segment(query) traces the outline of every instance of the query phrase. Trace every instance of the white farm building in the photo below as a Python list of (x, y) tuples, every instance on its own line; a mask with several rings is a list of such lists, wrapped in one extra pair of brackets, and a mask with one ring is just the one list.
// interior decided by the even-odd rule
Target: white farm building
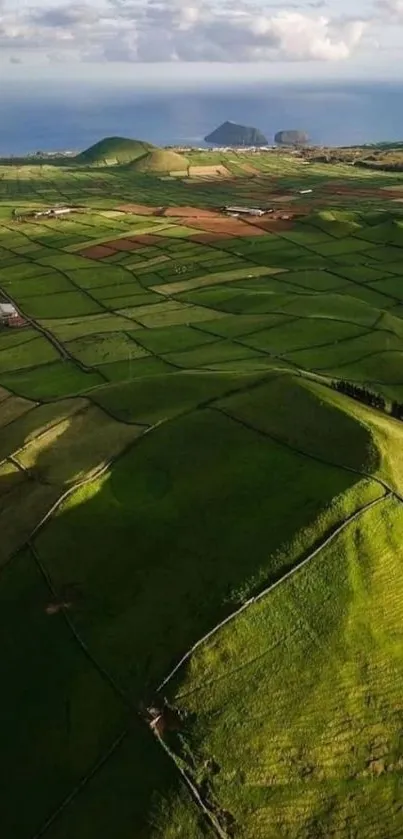
[(11, 327), (24, 325), (25, 323), (24, 319), (21, 316), (17, 309), (13, 304), (6, 302), (0, 302), (0, 326), (7, 326)]
[(230, 214), (237, 215), (248, 215), (258, 217), (265, 215), (266, 211), (259, 208), (242, 207), (234, 206), (225, 206), (224, 211)]

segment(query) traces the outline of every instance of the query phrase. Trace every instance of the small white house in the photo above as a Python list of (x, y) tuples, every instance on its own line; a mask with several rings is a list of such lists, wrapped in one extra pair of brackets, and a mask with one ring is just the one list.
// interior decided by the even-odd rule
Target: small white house
[(17, 309), (13, 304), (6, 302), (0, 302), (0, 325), (5, 326), (13, 327), (17, 327), (25, 325), (25, 321), (24, 320)]
[(18, 316), (18, 312), (15, 306), (12, 304), (4, 302), (0, 302), (0, 320), (7, 321), (10, 317), (14, 317)]

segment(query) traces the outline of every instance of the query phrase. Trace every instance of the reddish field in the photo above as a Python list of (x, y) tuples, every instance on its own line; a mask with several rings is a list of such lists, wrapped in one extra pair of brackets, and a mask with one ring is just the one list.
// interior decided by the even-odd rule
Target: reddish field
[[(194, 229), (195, 233), (185, 237), (178, 237), (179, 241), (186, 241), (209, 245), (221, 242), (226, 239), (237, 237), (249, 237), (260, 236), (273, 232), (290, 230), (293, 226), (293, 220), (295, 216), (308, 214), (312, 209), (312, 204), (308, 207), (298, 207), (298, 213), (295, 213), (295, 207), (283, 207), (267, 217), (261, 218), (250, 217), (246, 220), (229, 217), (217, 212), (188, 207), (172, 208), (166, 211), (167, 215), (179, 217), (186, 226)], [(104, 242), (103, 244), (85, 248), (78, 252), (83, 256), (91, 259), (100, 260), (122, 251), (129, 252), (148, 246), (156, 246), (162, 249), (173, 245), (175, 240), (167, 236), (149, 233), (129, 236)], [(124, 205), (138, 208), (142, 205)], [(290, 216), (284, 219), (283, 215)]]
[(252, 226), (235, 218), (220, 217), (219, 216), (215, 220), (201, 219), (188, 219), (187, 221), (189, 226), (199, 229), (208, 233), (220, 233), (225, 234), (228, 236), (242, 236), (259, 235), (258, 230)]
[(161, 242), (161, 237), (157, 236), (153, 234), (140, 234), (137, 236), (131, 236), (130, 239), (134, 244), (149, 245), (159, 245)]
[(131, 251), (141, 246), (137, 242), (129, 238), (125, 238), (123, 239), (112, 240), (105, 243), (106, 247), (113, 249), (114, 252), (119, 251)]
[(101, 259), (112, 255), (117, 252), (109, 247), (105, 245), (98, 245), (96, 246), (88, 247), (79, 252), (80, 255), (91, 259)]

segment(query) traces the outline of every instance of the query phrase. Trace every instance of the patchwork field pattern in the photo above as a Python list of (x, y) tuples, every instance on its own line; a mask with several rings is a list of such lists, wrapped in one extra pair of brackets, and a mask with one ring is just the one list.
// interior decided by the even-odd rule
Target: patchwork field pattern
[[(22, 327), (0, 326), (0, 584), (6, 675), (0, 706), (5, 726), (5, 771), (0, 796), (5, 835), (18, 839), (134, 839), (228, 839), (397, 839), (403, 834), (402, 647), (403, 424), (390, 414), (403, 402), (403, 218), (397, 202), (403, 182), (398, 175), (303, 162), (293, 154), (189, 152), (187, 169), (162, 177), (124, 166), (49, 165), (15, 162), (0, 167), (0, 301), (15, 304), (25, 323)], [(13, 213), (59, 203), (78, 208), (63, 219), (17, 218)], [(334, 389), (337, 381), (372, 392), (384, 407), (379, 411)], [(221, 207), (241, 203), (273, 210), (263, 218), (226, 216)]]

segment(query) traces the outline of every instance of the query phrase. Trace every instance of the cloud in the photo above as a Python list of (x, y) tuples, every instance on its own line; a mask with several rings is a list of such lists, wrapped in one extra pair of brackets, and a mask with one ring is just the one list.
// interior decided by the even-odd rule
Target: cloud
[(403, 21), (403, 0), (377, 0), (376, 6), (380, 11), (383, 14), (388, 18), (391, 18), (392, 20)]
[[(324, 0), (311, 1), (309, 11), (292, 4), (286, 11), (273, 7), (264, 13), (257, 0), (237, 0), (161, 0), (101, 0), (89, 2), (34, 6), (18, 12), (3, 11), (0, 0), (0, 46), (40, 49), (63, 51), (72, 60), (95, 61), (209, 61), (232, 62), (281, 61), (343, 61), (350, 57), (363, 39), (367, 24), (361, 19), (347, 20), (319, 12)], [(379, 0), (391, 4), (403, 4), (403, 0)]]
[(30, 23), (40, 27), (49, 27), (53, 29), (73, 29), (98, 23), (100, 19), (100, 12), (94, 7), (89, 6), (85, 4), (73, 4), (64, 7), (36, 8), (31, 8), (27, 13), (27, 18)]

